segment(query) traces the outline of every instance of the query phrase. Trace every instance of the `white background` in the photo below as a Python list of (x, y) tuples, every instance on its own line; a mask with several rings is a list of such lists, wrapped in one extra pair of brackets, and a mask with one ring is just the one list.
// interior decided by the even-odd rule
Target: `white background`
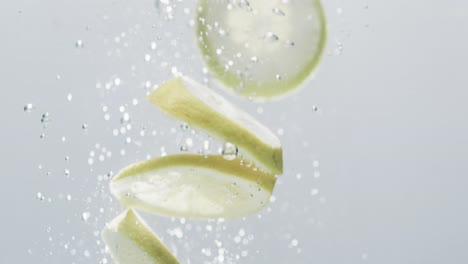
[[(352, 1), (324, 0), (330, 30), (327, 52), (313, 81), (309, 81), (298, 93), (278, 102), (260, 105), (225, 95), (275, 131), (283, 132), (285, 172), (275, 190), (276, 201), (258, 215), (223, 223), (173, 220), (156, 216), (142, 215), (183, 263), (219, 263), (219, 253), (224, 250), (224, 263), (468, 263), (468, 163), (467, 120), (468, 2), (459, 0), (436, 1), (432, 0), (358, 0)], [(193, 1), (177, 2), (174, 20), (165, 20), (165, 14), (158, 11), (153, 1), (89, 0), (16, 0), (0, 2), (0, 74), (2, 126), (0, 155), (2, 168), (0, 196), (3, 202), (0, 224), (0, 263), (102, 263), (103, 259), (112, 260), (104, 253), (98, 231), (123, 209), (109, 194), (106, 174), (150, 155), (159, 156), (163, 145), (168, 153), (178, 152), (180, 138), (187, 137), (178, 129), (179, 123), (165, 116), (145, 101), (146, 81), (152, 86), (170, 78), (172, 66), (202, 81), (203, 65), (195, 48), (193, 30), (187, 24), (193, 16)], [(132, 130), (114, 137), (113, 130), (120, 129), (121, 105), (131, 115)], [(51, 120), (45, 129), (40, 121), (44, 112), (49, 112)], [(29, 113), (24, 112), (23, 107), (30, 102), (36, 107)], [(91, 166), (88, 162), (91, 151), (96, 152)], [(87, 222), (81, 218), (84, 212), (91, 213)], [(110, 120), (106, 121), (103, 106), (107, 107)], [(146, 136), (139, 136), (143, 126), (147, 127)], [(77, 40), (83, 40), (83, 48), (75, 47)], [(99, 154), (112, 154), (100, 162)], [(182, 232), (181, 238), (173, 234), (179, 227)], [(155, 51), (150, 48), (152, 41), (158, 43)], [(151, 62), (145, 62), (145, 53), (151, 56)], [(107, 91), (105, 83), (114, 83)], [(85, 123), (89, 126), (84, 132), (81, 127)], [(115, 85), (116, 77), (122, 84)]]

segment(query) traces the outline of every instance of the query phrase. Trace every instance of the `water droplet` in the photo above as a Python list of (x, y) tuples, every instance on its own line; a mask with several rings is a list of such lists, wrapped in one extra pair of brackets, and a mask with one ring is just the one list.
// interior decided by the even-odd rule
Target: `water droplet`
[(286, 40), (284, 43), (286, 47), (291, 47), (295, 46), (295, 42), (294, 42), (290, 40)]
[(222, 150), (221, 153), (226, 160), (232, 160), (236, 159), (238, 153), (238, 149), (237, 146), (229, 142), (226, 142), (224, 145)]
[(66, 197), (67, 202), (68, 201), (71, 201), (72, 198), (70, 194), (69, 193)]
[(186, 152), (188, 151), (188, 146), (184, 144), (180, 147), (180, 149), (181, 151)]
[(273, 33), (271, 32), (267, 32), (264, 37), (265, 40), (268, 41), (274, 42), (279, 40), (279, 37)]
[(281, 9), (277, 8), (273, 8), (272, 11), (274, 14), (281, 16), (285, 16), (285, 14)]
[(24, 108), (24, 112), (27, 112), (28, 113), (34, 110), (35, 108), (35, 106), (33, 104), (29, 103), (25, 105)]
[(315, 196), (319, 194), (319, 190), (315, 188), (313, 189), (311, 189), (310, 194), (311, 196)]
[(79, 48), (83, 48), (84, 46), (84, 44), (82, 40), (77, 40), (75, 43), (75, 47)]
[(114, 80), (114, 84), (117, 86), (119, 86), (121, 83), (121, 79), (119, 78), (115, 78)]
[(67, 96), (67, 101), (72, 101), (72, 95), (70, 92)]
[(146, 62), (150, 62), (151, 60), (151, 55), (149, 54), (145, 54), (144, 59)]
[(44, 127), (50, 122), (50, 114), (47, 112), (43, 114), (41, 118), (41, 123), (43, 123)]
[(187, 123), (181, 123), (180, 126), (181, 130), (186, 131), (190, 128), (189, 127)]
[(255, 63), (258, 62), (258, 58), (255, 56), (254, 56), (250, 58), (250, 61)]
[(277, 134), (281, 136), (284, 135), (284, 129), (280, 128), (277, 130)]
[(90, 212), (83, 212), (81, 218), (84, 222), (87, 222), (91, 215)]
[(121, 118), (120, 121), (122, 124), (126, 123), (130, 121), (130, 117), (129, 113), (125, 112)]

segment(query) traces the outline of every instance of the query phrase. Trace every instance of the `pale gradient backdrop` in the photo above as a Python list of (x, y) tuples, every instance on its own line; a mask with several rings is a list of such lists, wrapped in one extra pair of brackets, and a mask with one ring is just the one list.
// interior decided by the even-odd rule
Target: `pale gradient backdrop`
[[(281, 101), (260, 105), (225, 95), (279, 133), (284, 146), (285, 175), (281, 176), (274, 194), (276, 200), (260, 214), (237, 220), (222, 222), (179, 221), (143, 214), (148, 223), (184, 263), (237, 263), (304, 263), (343, 264), (352, 263), (405, 264), (468, 263), (468, 91), (468, 2), (460, 0), (437, 1), (433, 0), (324, 0), (330, 30), (327, 52), (314, 80), (308, 82), (298, 93)], [(153, 1), (91, 0), (16, 0), (0, 2), (0, 64), (2, 100), (1, 158), (2, 170), (1, 196), (3, 203), (0, 224), (0, 263), (35, 263), (39, 264), (92, 263), (112, 263), (98, 235), (103, 225), (124, 209), (109, 195), (107, 174), (148, 155), (159, 156), (163, 146), (168, 153), (177, 152), (180, 140), (188, 136), (180, 131), (178, 122), (166, 117), (143, 99), (149, 88), (169, 78), (173, 66), (201, 81), (203, 65), (194, 44), (193, 28), (189, 27), (194, 1), (173, 1), (177, 6), (172, 20), (157, 10)], [(131, 117), (131, 130), (121, 134), (121, 105)], [(50, 115), (50, 121), (44, 129), (40, 117), (47, 111)], [(36, 106), (29, 114), (23, 108), (28, 102)], [(77, 40), (82, 40), (83, 47), (76, 47)]]

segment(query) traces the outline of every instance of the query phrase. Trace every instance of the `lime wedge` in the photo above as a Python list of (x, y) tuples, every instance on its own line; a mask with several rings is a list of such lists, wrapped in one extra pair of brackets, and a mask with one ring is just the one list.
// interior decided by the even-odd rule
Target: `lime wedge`
[(169, 250), (165, 247), (157, 237), (136, 214), (133, 210), (128, 210), (123, 213), (107, 224), (102, 233), (102, 236), (114, 260), (118, 264), (175, 264), (179, 263)]
[(266, 127), (260, 123), (251, 116), (234, 106), (222, 97), (214, 92), (210, 89), (187, 77), (177, 77), (161, 85), (148, 96), (149, 101), (157, 106), (162, 110), (180, 120), (184, 121), (192, 126), (200, 128), (211, 134), (237, 146), (240, 153), (247, 159), (251, 160), (258, 166), (274, 174), (281, 174), (283, 169), (282, 158), (282, 149), (279, 139)]
[(197, 27), (198, 43), (204, 59), (209, 68), (220, 81), (243, 96), (248, 96), (258, 100), (266, 100), (279, 97), (297, 88), (311, 73), (315, 69), (321, 58), (326, 43), (326, 23), (323, 9), (319, 0), (243, 0), (224, 1), (198, 0)]
[(222, 218), (230, 218), (244, 216), (256, 212), (268, 203), (275, 184), (276, 179), (274, 175), (243, 165), (240, 159), (226, 160), (222, 156), (212, 155), (205, 156), (192, 154), (178, 154), (162, 157), (132, 165), (124, 169), (113, 178), (110, 184), (111, 192), (124, 205), (158, 215), (199, 219)]

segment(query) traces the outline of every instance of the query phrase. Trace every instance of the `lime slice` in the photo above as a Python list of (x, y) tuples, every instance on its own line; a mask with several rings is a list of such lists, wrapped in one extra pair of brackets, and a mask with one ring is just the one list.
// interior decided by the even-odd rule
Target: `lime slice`
[(112, 179), (110, 186), (112, 194), (116, 197), (125, 205), (151, 213), (165, 216), (201, 219), (218, 218), (230, 218), (244, 216), (257, 211), (267, 204), (273, 190), (276, 178), (275, 176), (242, 164), (240, 159), (226, 160), (222, 156), (212, 155), (205, 156), (192, 154), (178, 154), (158, 158), (132, 165), (124, 169)]
[(282, 158), (282, 149), (279, 139), (266, 127), (260, 123), (251, 116), (231, 104), (222, 97), (206, 87), (187, 77), (177, 77), (161, 85), (148, 96), (148, 100), (167, 113), (195, 127), (201, 128), (209, 133), (237, 146), (238, 149), (245, 158), (251, 160), (258, 166), (274, 174), (281, 174), (283, 169)]
[(133, 210), (128, 210), (123, 213), (107, 224), (102, 233), (102, 236), (114, 260), (118, 264), (174, 264), (179, 263), (169, 250), (163, 245), (157, 237), (136, 214)]
[(197, 25), (198, 42), (205, 61), (218, 79), (227, 86), (237, 91), (242, 95), (252, 97), (258, 100), (266, 100), (280, 96), (289, 92), (299, 86), (311, 73), (317, 65), (322, 55), (326, 40), (326, 27), (325, 18), (322, 6), (319, 0), (237, 0), (225, 1), (199, 0), (198, 4)]

